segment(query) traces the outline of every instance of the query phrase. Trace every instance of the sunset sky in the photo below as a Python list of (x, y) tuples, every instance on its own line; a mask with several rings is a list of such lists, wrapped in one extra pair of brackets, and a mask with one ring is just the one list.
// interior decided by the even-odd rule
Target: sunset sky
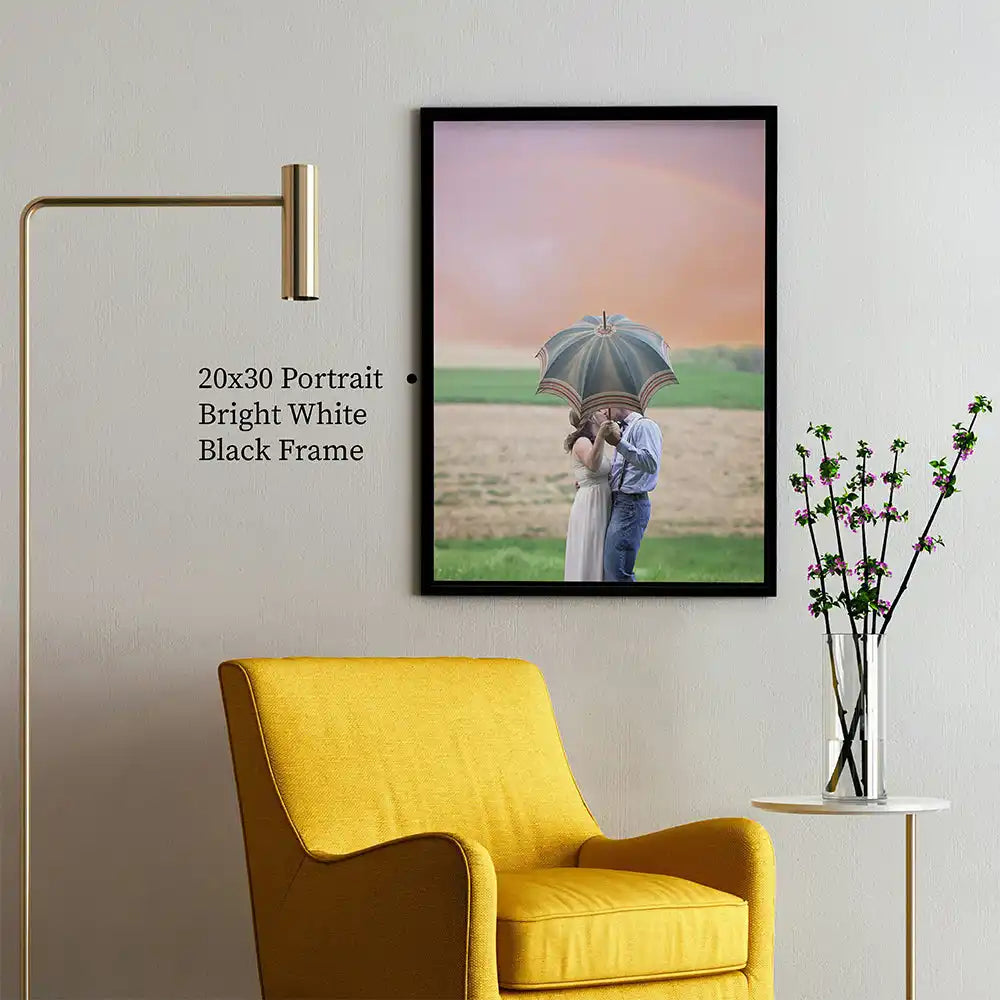
[(548, 337), (588, 313), (620, 312), (659, 331), (673, 349), (723, 343), (763, 343), (764, 194), (765, 152), (763, 122), (596, 122), (546, 123), (440, 122), (435, 125), (435, 354), (437, 364), (518, 363), (533, 366), (535, 352)]

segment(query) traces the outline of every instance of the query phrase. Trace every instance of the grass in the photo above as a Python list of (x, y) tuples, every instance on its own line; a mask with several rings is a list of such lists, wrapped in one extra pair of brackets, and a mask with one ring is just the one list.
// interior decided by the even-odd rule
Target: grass
[[(638, 582), (757, 582), (763, 580), (763, 539), (758, 536), (689, 535), (667, 538), (648, 538), (643, 541), (636, 564), (636, 574)], [(565, 540), (556, 538), (530, 539), (520, 538), (439, 540), (435, 546), (435, 578), (439, 580), (476, 581), (563, 581)]]
[[(763, 408), (764, 381), (761, 373), (734, 370), (703, 361), (677, 362), (675, 366), (679, 384), (662, 388), (651, 400), (650, 407), (681, 407), (690, 406), (758, 410)], [(436, 368), (434, 375), (434, 398), (437, 403), (470, 403), (567, 405), (563, 398), (548, 394), (536, 394), (538, 379), (537, 369), (465, 368)]]

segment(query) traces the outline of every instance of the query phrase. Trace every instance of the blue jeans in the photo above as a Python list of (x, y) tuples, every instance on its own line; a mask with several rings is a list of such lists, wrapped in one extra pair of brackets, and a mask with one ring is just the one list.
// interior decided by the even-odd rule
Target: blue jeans
[(651, 506), (648, 495), (633, 495), (616, 492), (612, 494), (612, 511), (605, 539), (604, 558), (604, 582), (635, 582), (634, 566), (642, 539), (650, 518)]

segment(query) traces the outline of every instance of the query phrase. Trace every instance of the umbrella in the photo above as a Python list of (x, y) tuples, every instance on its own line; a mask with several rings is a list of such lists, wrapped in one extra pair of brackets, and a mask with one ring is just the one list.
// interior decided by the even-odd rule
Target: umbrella
[(540, 364), (540, 379), (537, 392), (554, 394), (562, 397), (584, 416), (608, 407), (621, 407), (631, 410), (644, 411), (651, 397), (664, 385), (677, 384), (678, 380), (669, 363), (668, 346), (655, 331), (620, 314), (608, 315), (604, 312), (601, 317), (586, 315), (577, 323), (552, 336), (537, 353)]

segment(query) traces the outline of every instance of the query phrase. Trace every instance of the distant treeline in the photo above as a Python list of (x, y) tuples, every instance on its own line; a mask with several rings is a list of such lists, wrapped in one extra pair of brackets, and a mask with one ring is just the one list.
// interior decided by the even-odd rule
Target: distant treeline
[(759, 374), (764, 374), (764, 352), (762, 346), (748, 345), (733, 346), (725, 345), (714, 345), (709, 347), (672, 350), (669, 355), (673, 366), (681, 366), (688, 364), (704, 365), (726, 370)]

